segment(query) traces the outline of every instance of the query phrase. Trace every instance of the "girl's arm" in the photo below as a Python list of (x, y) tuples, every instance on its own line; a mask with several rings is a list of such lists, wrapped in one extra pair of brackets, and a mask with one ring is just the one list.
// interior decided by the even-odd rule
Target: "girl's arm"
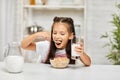
[(47, 40), (50, 40), (50, 33), (48, 32), (37, 32), (37, 33), (30, 35), (23, 39), (22, 43), (21, 41), (21, 46), (23, 49), (32, 50), (36, 50), (36, 45), (34, 41), (39, 37), (41, 37)]
[(80, 59), (85, 66), (90, 66), (91, 64), (91, 60), (89, 56), (85, 53), (81, 53), (83, 54), (80, 54)]
[(91, 60), (89, 56), (84, 52), (84, 47), (82, 42), (81, 45), (82, 46), (77, 46), (75, 47), (75, 51), (78, 52), (79, 56), (80, 54), (80, 59), (85, 66), (90, 66), (91, 64)]

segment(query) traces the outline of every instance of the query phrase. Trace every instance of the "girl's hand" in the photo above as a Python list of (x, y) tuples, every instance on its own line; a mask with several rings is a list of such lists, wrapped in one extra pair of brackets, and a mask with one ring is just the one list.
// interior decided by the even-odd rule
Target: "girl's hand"
[(80, 46), (75, 46), (75, 51), (80, 55), (84, 54), (84, 44), (82, 42), (78, 44), (80, 44)]
[(50, 41), (51, 36), (50, 38), (50, 32), (44, 31), (42, 32), (38, 32), (35, 34), (36, 36), (37, 37)]
[(80, 55), (80, 59), (85, 66), (90, 66), (91, 64), (91, 60), (89, 56), (84, 52), (84, 43), (82, 42), (81, 41), (80, 46), (76, 46), (75, 49), (76, 52)]

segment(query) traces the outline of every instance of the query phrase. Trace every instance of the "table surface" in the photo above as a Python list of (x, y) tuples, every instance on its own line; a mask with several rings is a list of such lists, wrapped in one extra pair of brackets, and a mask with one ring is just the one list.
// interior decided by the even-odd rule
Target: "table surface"
[(62, 69), (56, 69), (52, 67), (50, 67), (52, 66), (48, 64), (44, 64), (40, 63), (42, 64), (30, 63), (25, 63), (24, 66), (23, 71), (20, 73), (15, 74), (7, 72), (5, 69), (4, 64), (4, 62), (0, 62), (0, 80), (120, 80), (120, 65), (92, 65), (88, 67), (82, 66), (76, 66), (70, 65), (66, 68)]

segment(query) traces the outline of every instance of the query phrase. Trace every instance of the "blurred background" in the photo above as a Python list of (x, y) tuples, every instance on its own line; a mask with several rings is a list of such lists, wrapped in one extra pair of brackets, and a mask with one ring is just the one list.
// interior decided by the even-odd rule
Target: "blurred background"
[[(107, 53), (108, 55), (108, 48), (104, 48), (103, 45), (108, 42), (108, 39), (102, 39), (100, 38), (103, 33), (104, 35), (104, 33), (112, 30), (113, 28), (112, 26), (114, 25), (109, 22), (112, 20), (112, 14), (117, 12), (115, 5), (118, 4), (120, 4), (120, 0), (0, 0), (0, 61), (3, 61), (4, 59), (4, 49), (7, 44), (7, 43), (16, 41), (17, 42), (21, 42), (23, 38), (29, 35), (39, 31), (45, 30), (50, 31), (52, 22), (52, 20), (54, 17), (55, 16), (65, 16), (72, 17), (74, 20), (75, 26), (78, 27), (78, 25), (81, 29), (80, 30), (81, 34), (79, 35), (84, 37), (85, 47), (86, 53), (91, 57), (93, 65), (94, 64), (111, 64), (107, 58), (106, 57)], [(28, 53), (27, 57), (29, 55)]]

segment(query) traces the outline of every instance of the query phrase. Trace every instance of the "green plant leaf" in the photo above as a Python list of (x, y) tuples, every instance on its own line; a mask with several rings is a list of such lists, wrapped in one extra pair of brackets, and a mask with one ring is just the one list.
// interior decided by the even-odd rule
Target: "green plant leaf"
[(108, 38), (108, 33), (106, 32), (107, 33), (103, 34), (100, 38)]
[(118, 14), (116, 13), (112, 15), (113, 18), (111, 22), (112, 23), (114, 28), (113, 29), (110, 33), (112, 34), (108, 34), (107, 31), (103, 36), (102, 34), (101, 38), (108, 38), (109, 40), (109, 42), (104, 45), (104, 47), (109, 46), (110, 46), (110, 50), (108, 55), (106, 56), (109, 60), (113, 62), (113, 64), (118, 65), (120, 65), (120, 4), (116, 5), (116, 6), (119, 10), (118, 9)]

